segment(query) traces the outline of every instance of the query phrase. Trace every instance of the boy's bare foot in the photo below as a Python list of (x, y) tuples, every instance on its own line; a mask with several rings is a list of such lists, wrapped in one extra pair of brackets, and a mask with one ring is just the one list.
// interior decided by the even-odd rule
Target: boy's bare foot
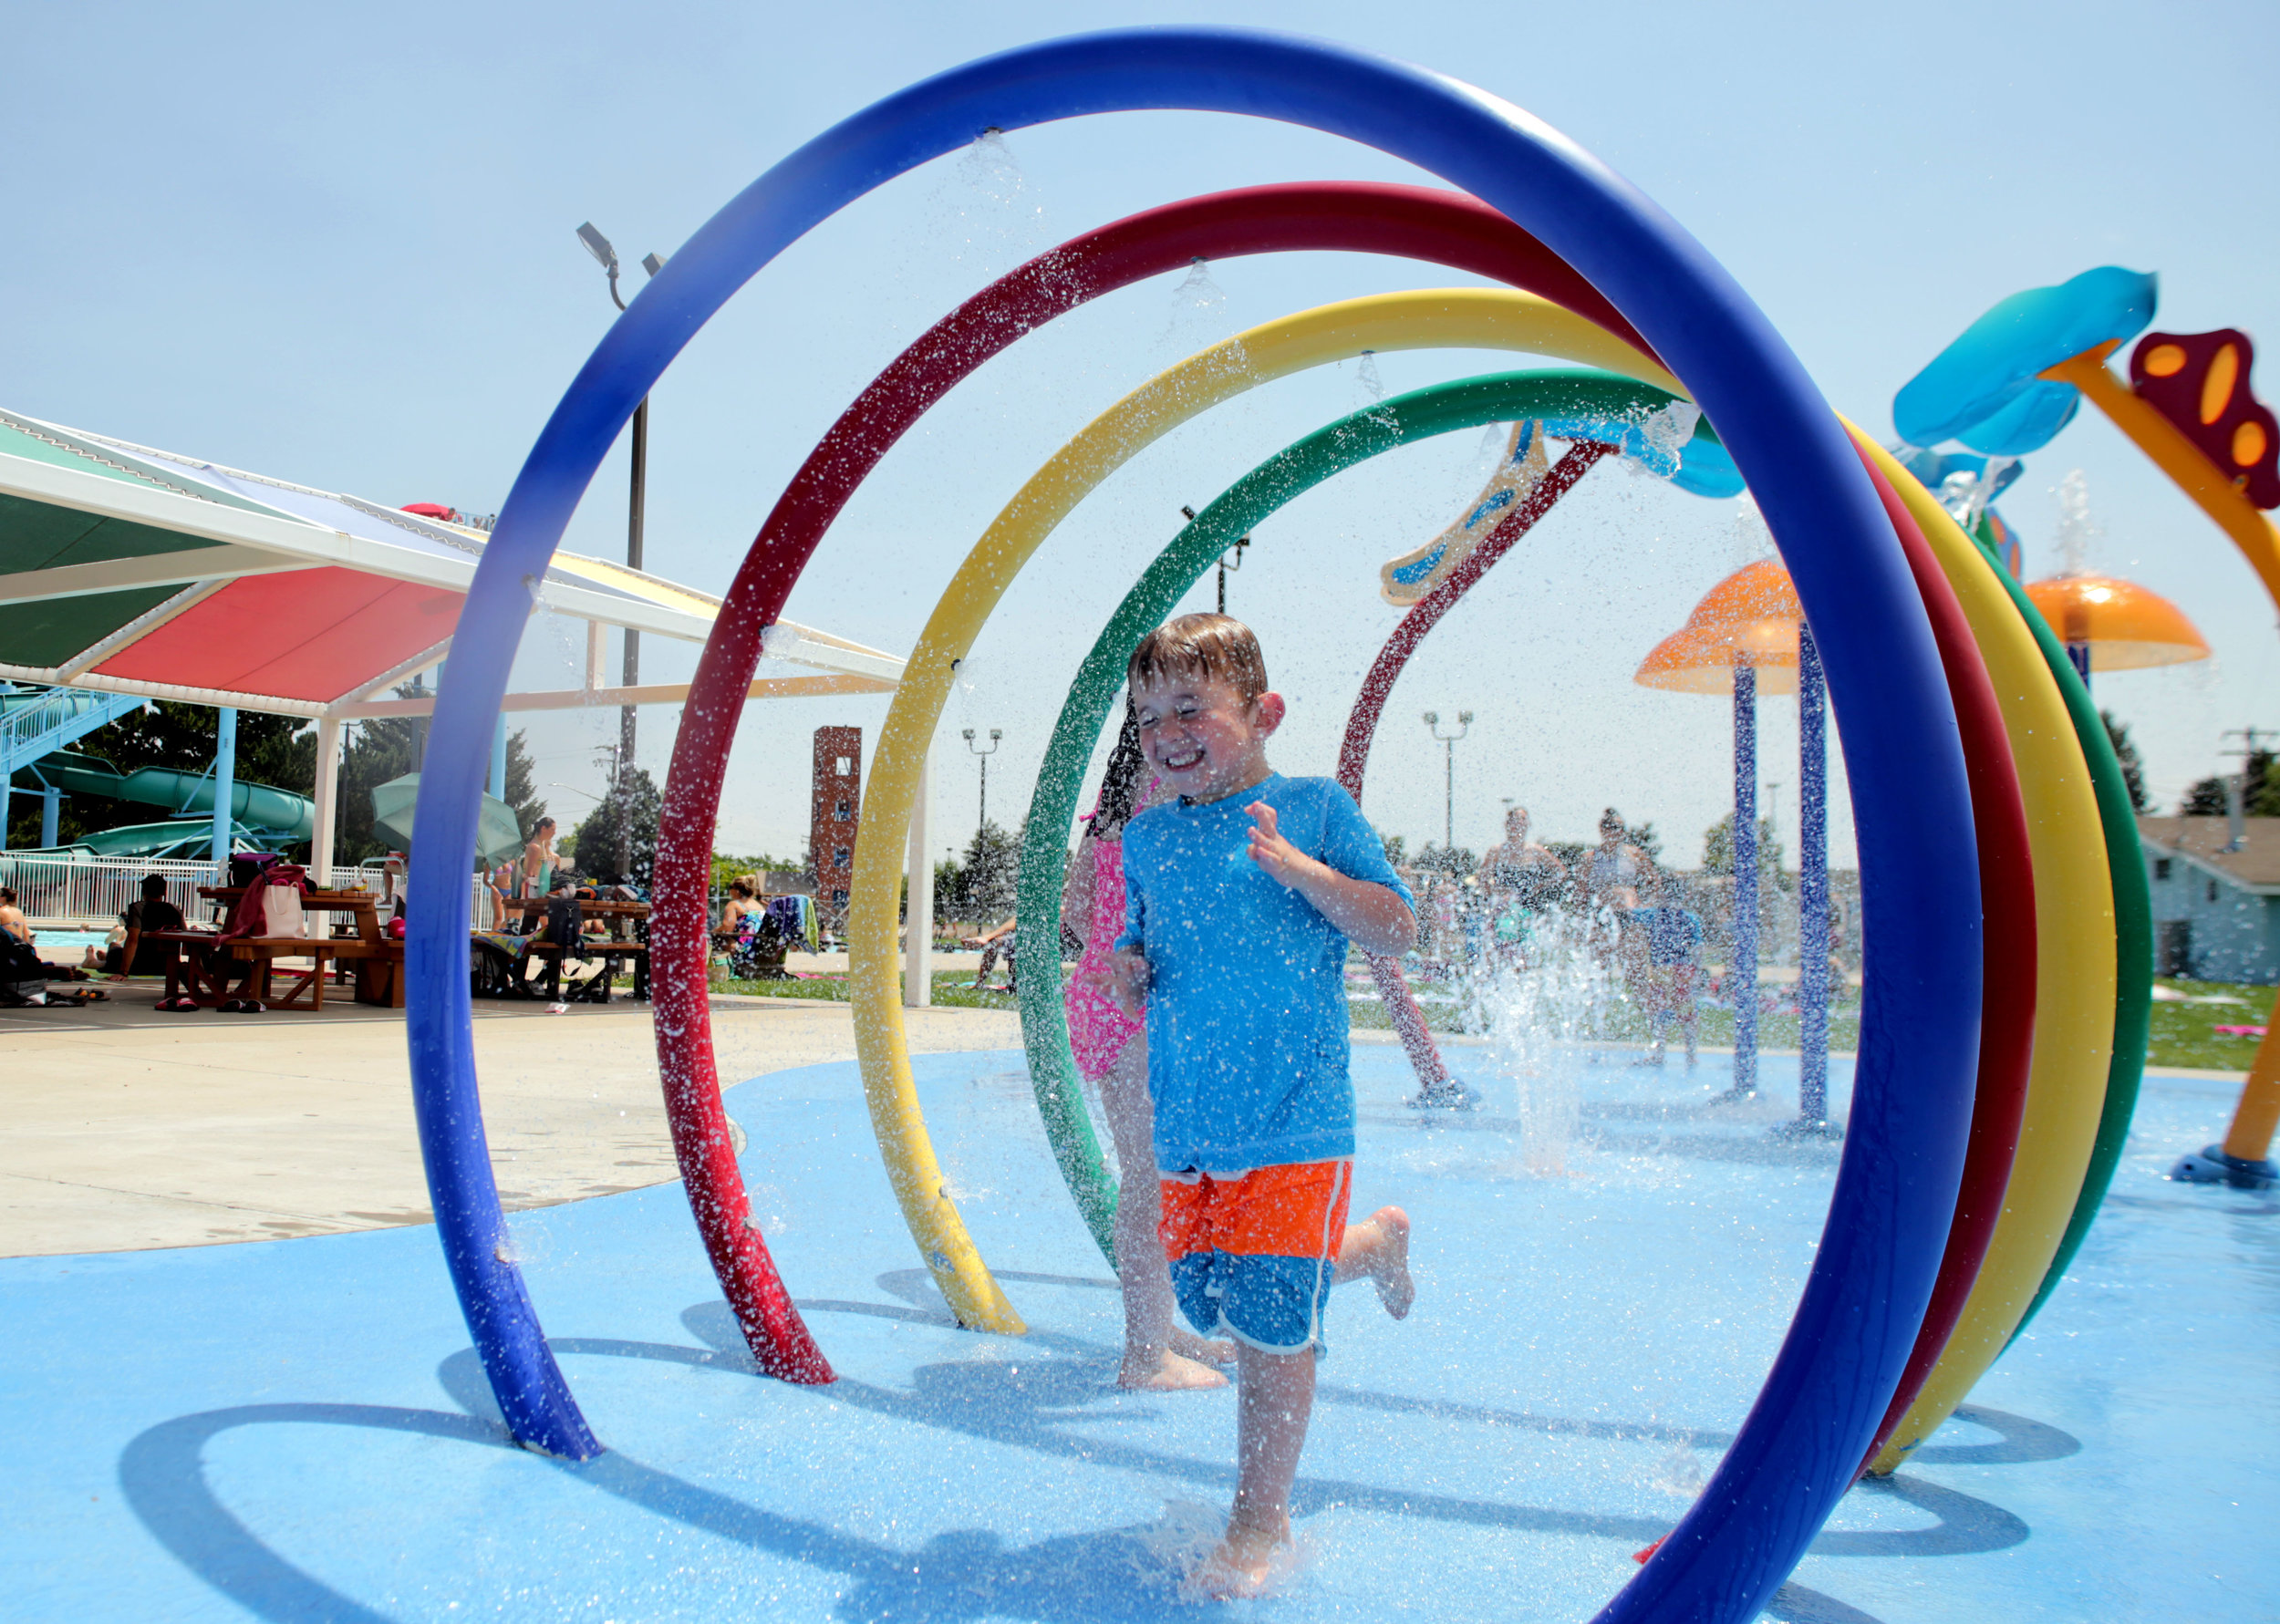
[(1191, 1391), (1228, 1386), (1228, 1378), (1218, 1371), (1168, 1349), (1152, 1362), (1143, 1357), (1136, 1360), (1128, 1357), (1121, 1368), (1116, 1383), (1120, 1390), (1166, 1391)]
[(1236, 1357), (1236, 1345), (1230, 1340), (1209, 1340), (1176, 1326), (1170, 1333), (1170, 1346), (1173, 1352), (1191, 1360), (1212, 1365), (1224, 1365), (1233, 1362)]
[(1182, 1585), (1182, 1593), (1193, 1598), (1234, 1599), (1255, 1598), (1263, 1592), (1278, 1564), (1279, 1556), (1292, 1541), (1287, 1515), (1277, 1531), (1249, 1529), (1231, 1521), (1221, 1541)]
[(1416, 1290), (1408, 1266), (1411, 1223), (1404, 1209), (1391, 1205), (1379, 1209), (1372, 1217), (1384, 1236), (1373, 1271), (1373, 1283), (1386, 1312), (1396, 1320), (1405, 1319), (1414, 1305)]

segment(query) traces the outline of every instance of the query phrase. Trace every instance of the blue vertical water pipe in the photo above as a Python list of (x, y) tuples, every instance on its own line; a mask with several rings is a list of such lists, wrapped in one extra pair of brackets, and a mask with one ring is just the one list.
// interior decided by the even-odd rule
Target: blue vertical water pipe
[[(59, 817), (61, 791), (53, 785), (44, 787), (41, 795), (41, 845), (46, 848), (54, 848), (59, 844)], [(0, 846), (5, 846), (5, 840), (0, 838)]]
[(232, 842), (234, 764), (238, 712), (235, 708), (222, 707), (218, 711), (217, 742), (213, 771), (213, 799), (212, 858), (216, 869), (215, 884), (228, 884), (228, 864)]
[(1826, 1122), (1830, 948), (1827, 835), (1827, 773), (1825, 682), (1820, 657), (1809, 626), (1800, 622), (1798, 678), (1801, 841), (1798, 926), (1800, 1045), (1800, 1123), (1810, 1128)]
[(505, 800), (508, 754), (508, 733), (506, 719), (503, 710), (497, 719), (492, 750), (488, 792), (495, 799)]
[(1733, 835), (1734, 887), (1731, 912), (1731, 946), (1727, 976), (1735, 1016), (1734, 1092), (1755, 1092), (1757, 1077), (1757, 1005), (1758, 908), (1756, 704), (1757, 688), (1755, 667), (1737, 662), (1734, 668), (1735, 804)]

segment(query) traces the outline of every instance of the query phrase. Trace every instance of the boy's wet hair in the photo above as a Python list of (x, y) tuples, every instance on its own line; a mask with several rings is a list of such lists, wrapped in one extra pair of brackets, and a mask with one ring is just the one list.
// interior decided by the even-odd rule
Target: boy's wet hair
[(1152, 630), (1140, 643), (1128, 663), (1128, 681), (1135, 687), (1178, 676), (1200, 675), (1228, 682), (1248, 704), (1268, 691), (1269, 684), (1262, 651), (1255, 633), (1246, 625), (1223, 614), (1201, 612), (1178, 616)]

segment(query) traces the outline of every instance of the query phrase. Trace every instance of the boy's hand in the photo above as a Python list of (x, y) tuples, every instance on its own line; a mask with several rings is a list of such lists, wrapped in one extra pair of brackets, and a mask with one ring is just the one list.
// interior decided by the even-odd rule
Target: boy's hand
[(1248, 854), (1262, 872), (1306, 899), (1356, 946), (1370, 954), (1396, 955), (1407, 952), (1416, 940), (1415, 915), (1396, 892), (1383, 884), (1355, 879), (1307, 854), (1280, 834), (1276, 809), (1261, 801), (1244, 809), (1254, 822), (1249, 836)]
[(1311, 872), (1323, 866), (1307, 856), (1279, 833), (1278, 814), (1273, 807), (1262, 802), (1252, 803), (1245, 809), (1254, 824), (1249, 834), (1249, 855), (1263, 872), (1287, 886), (1294, 886)]
[(1152, 967), (1144, 954), (1126, 949), (1118, 949), (1112, 954), (1099, 979), (1099, 988), (1112, 1003), (1129, 1018), (1136, 1020), (1143, 1018), (1147, 992), (1152, 983)]

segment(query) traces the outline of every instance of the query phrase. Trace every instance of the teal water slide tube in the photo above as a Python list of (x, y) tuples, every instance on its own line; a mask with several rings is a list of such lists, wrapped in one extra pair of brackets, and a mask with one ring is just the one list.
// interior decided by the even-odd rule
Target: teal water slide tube
[[(68, 849), (86, 849), (99, 856), (158, 856), (176, 846), (209, 848), (216, 790), (212, 776), (148, 766), (123, 774), (99, 759), (57, 750), (33, 764), (40, 779), (67, 794), (86, 794), (167, 808), (178, 816), (166, 822), (116, 827), (82, 835)], [(259, 843), (284, 844), (313, 838), (315, 804), (310, 799), (267, 785), (238, 781), (232, 785), (230, 812), (236, 834)]]

